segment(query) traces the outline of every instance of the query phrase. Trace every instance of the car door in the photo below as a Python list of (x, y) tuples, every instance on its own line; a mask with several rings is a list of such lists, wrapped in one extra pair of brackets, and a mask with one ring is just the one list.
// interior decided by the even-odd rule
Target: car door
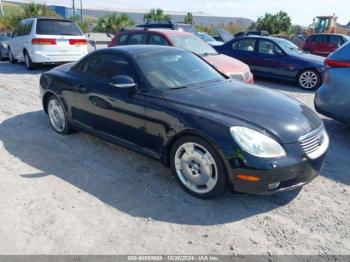
[(16, 25), (11, 37), (10, 44), (10, 49), (14, 58), (18, 59), (20, 47), (20, 39), (23, 25), (23, 21), (21, 21)]
[(80, 64), (74, 69), (76, 76), (76, 90), (75, 97), (76, 109), (72, 111), (73, 119), (86, 128), (86, 127), (111, 137), (117, 138), (123, 141), (138, 145), (142, 145), (144, 141), (143, 137), (145, 130), (144, 94), (140, 91), (122, 88), (118, 88), (110, 84), (110, 80), (114, 77), (122, 75), (127, 75), (133, 78), (138, 82), (137, 76), (133, 67), (126, 57), (122, 55), (99, 52), (89, 56)]
[(255, 65), (255, 71), (261, 75), (270, 76), (286, 76), (288, 69), (286, 63), (285, 64), (286, 55), (279, 46), (278, 46), (272, 41), (265, 39), (260, 39), (258, 42), (258, 50), (257, 52), (259, 60), (258, 58)]
[(255, 71), (255, 67), (257, 58), (256, 49), (256, 44), (257, 42), (255, 38), (245, 38), (243, 39), (234, 41), (229, 44), (227, 49), (226, 50), (225, 54), (240, 60), (249, 65), (252, 71)]
[(328, 36), (326, 35), (316, 35), (315, 37), (314, 44), (315, 42), (313, 49), (312, 48), (312, 53), (317, 54), (315, 55), (325, 56), (329, 53), (328, 48), (329, 50)]

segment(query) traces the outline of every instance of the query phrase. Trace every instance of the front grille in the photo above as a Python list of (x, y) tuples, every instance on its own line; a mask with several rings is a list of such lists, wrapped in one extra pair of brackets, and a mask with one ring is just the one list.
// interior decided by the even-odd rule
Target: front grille
[(305, 153), (309, 158), (313, 159), (317, 158), (322, 155), (327, 151), (329, 143), (329, 139), (327, 133), (322, 125), (321, 127), (310, 133), (300, 138), (299, 141)]

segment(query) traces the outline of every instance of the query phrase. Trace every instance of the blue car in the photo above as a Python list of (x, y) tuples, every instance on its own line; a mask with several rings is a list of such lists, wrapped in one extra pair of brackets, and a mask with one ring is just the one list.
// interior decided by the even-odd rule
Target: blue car
[(322, 57), (305, 53), (290, 41), (283, 39), (271, 37), (251, 36), (235, 38), (221, 46), (214, 47), (218, 52), (238, 59), (249, 65), (254, 74), (254, 75), (292, 81), (294, 81), (303, 89), (310, 90), (317, 89), (322, 83), (322, 73), (324, 65), (324, 58)]
[(346, 124), (350, 124), (350, 53), (350, 43), (348, 43), (330, 55), (325, 61), (326, 68), (324, 78), (325, 80), (322, 86), (320, 87), (315, 96), (315, 107), (318, 112), (326, 116), (330, 117)]

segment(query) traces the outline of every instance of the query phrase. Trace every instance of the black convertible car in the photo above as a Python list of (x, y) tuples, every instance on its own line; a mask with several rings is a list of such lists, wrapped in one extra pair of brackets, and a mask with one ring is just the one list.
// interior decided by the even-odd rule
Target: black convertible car
[(155, 158), (159, 159), (167, 166), (171, 167), (179, 184), (188, 192), (196, 197), (207, 198), (215, 196), (224, 191), (227, 184), (232, 183), (236, 191), (258, 194), (268, 194), (298, 188), (311, 181), (320, 171), (329, 143), (328, 136), (320, 119), (311, 109), (297, 101), (279, 93), (227, 79), (199, 57), (187, 51), (169, 47), (151, 46), (126, 46), (95, 51), (75, 63), (63, 65), (41, 75), (40, 82), (43, 106), (55, 131), (61, 134), (67, 134), (73, 130), (82, 130)]

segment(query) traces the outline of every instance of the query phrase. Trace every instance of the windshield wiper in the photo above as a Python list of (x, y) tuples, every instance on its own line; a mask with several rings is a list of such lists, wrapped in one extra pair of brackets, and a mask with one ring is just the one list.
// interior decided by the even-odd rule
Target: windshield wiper
[(218, 55), (218, 53), (214, 53), (204, 52), (206, 53), (201, 53), (200, 56), (207, 56), (214, 55)]
[(178, 86), (180, 87), (176, 87), (170, 88), (170, 90), (174, 90), (183, 89), (187, 88), (187, 86)]

